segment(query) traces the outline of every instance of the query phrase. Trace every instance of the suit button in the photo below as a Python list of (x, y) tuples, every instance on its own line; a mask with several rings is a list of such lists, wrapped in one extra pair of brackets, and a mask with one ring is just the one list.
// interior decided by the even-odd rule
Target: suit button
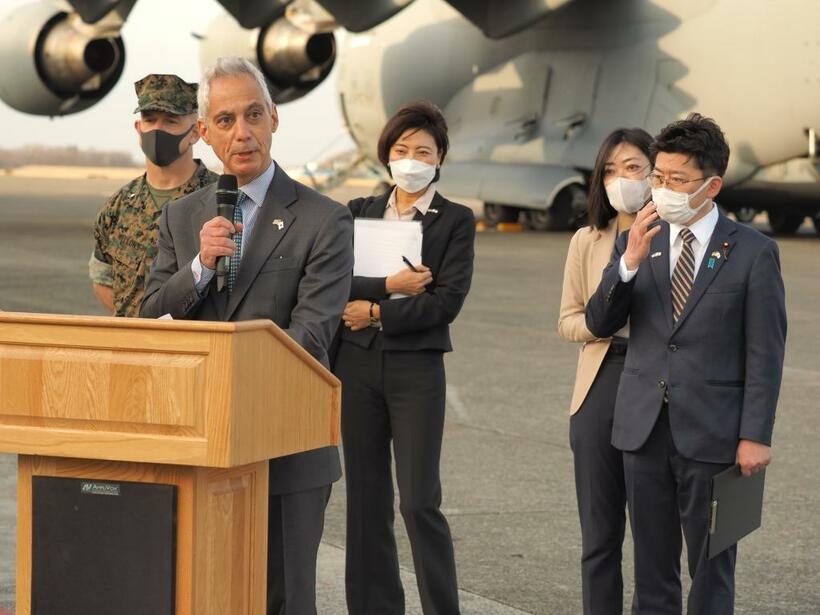
[(664, 389), (666, 388), (666, 382), (662, 379), (658, 381), (658, 384), (659, 388)]
[(671, 344), (670, 346), (669, 344), (669, 350), (673, 352), (678, 352), (676, 351), (680, 348), (675, 344)]

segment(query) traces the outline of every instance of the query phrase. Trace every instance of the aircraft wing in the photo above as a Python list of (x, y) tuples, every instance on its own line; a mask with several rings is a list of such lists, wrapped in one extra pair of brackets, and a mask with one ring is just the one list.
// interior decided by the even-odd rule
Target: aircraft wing
[(571, 2), (573, 0), (447, 0), (448, 3), (482, 31), (488, 38), (497, 39), (506, 37), (528, 28), (551, 11)]
[[(552, 11), (573, 0), (446, 0), (449, 4), (490, 38), (496, 39), (503, 38), (525, 29)], [(394, 15), (410, 4), (414, 0), (360, 0), (354, 3), (347, 0), (314, 0), (335, 18), (338, 23), (351, 32), (362, 32), (376, 26)], [(235, 18), (242, 27), (249, 29), (263, 27), (282, 16), (286, 8), (295, 0), (218, 0), (223, 7)], [(133, 3), (126, 0), (67, 0), (86, 23), (95, 23), (119, 5)]]
[[(552, 10), (559, 8), (573, 0), (446, 0), (450, 5), (481, 30), (487, 37), (495, 39), (504, 38), (527, 28), (543, 17)], [(348, 30), (354, 32), (361, 32), (374, 27), (397, 13), (410, 4), (413, 0), (361, 0), (353, 3), (348, 0), (315, 0), (343, 26)], [(226, 6), (230, 0), (220, 0)], [(232, 0), (239, 3), (243, 0)]]
[(119, 0), (67, 0), (73, 9), (78, 13), (84, 22), (89, 23), (95, 23), (101, 19), (119, 4)]

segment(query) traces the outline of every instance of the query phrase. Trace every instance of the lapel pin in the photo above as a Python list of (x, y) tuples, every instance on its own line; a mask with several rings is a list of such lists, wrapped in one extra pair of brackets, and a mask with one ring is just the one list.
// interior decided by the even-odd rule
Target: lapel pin
[(729, 253), (730, 245), (728, 242), (723, 242), (722, 246), (723, 256), (726, 261), (728, 261), (729, 257)]
[(284, 227), (284, 223), (282, 219), (278, 219), (273, 220), (272, 224), (276, 226), (278, 230), (282, 230)]
[[(709, 258), (708, 264), (708, 268), (710, 269), (714, 269), (715, 267), (716, 258), (714, 255)], [(719, 255), (716, 257), (719, 258)]]
[(720, 259), (721, 257), (721, 255), (719, 251), (713, 251), (710, 256), (716, 259)]
[(651, 258), (656, 258), (662, 255), (662, 252), (656, 252), (652, 254), (651, 253)]
[(440, 213), (439, 212), (438, 210), (433, 208), (430, 208), (429, 207), (428, 212), (436, 214)]

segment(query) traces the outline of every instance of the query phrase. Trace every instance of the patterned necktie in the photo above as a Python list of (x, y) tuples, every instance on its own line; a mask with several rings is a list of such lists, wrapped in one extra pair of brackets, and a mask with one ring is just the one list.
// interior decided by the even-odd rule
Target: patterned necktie
[[(231, 294), (237, 277), (241, 259), (242, 237), (242, 231), (233, 235), (233, 240), (236, 246), (236, 253), (231, 257), (228, 275), (228, 293)], [(242, 223), (243, 219), (242, 210), (241, 206), (247, 197), (242, 191), (239, 191), (239, 196), (234, 210), (233, 223)]]
[(680, 231), (680, 236), (683, 242), (683, 247), (680, 255), (677, 261), (671, 280), (671, 286), (673, 313), (673, 317), (674, 323), (678, 321), (685, 307), (687, 299), (693, 286), (695, 274), (695, 260), (692, 244), (695, 238), (694, 234), (688, 229), (684, 229)]

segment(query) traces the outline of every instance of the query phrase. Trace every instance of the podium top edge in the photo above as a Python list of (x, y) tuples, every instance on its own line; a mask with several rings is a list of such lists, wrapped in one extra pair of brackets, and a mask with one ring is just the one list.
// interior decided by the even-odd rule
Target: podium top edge
[(271, 328), (276, 326), (272, 321), (265, 319), (232, 322), (148, 319), (115, 317), (111, 316), (97, 316), (9, 312), (0, 311), (0, 323), (39, 325), (83, 326), (122, 329), (133, 329), (175, 331), (215, 332), (230, 333)]

